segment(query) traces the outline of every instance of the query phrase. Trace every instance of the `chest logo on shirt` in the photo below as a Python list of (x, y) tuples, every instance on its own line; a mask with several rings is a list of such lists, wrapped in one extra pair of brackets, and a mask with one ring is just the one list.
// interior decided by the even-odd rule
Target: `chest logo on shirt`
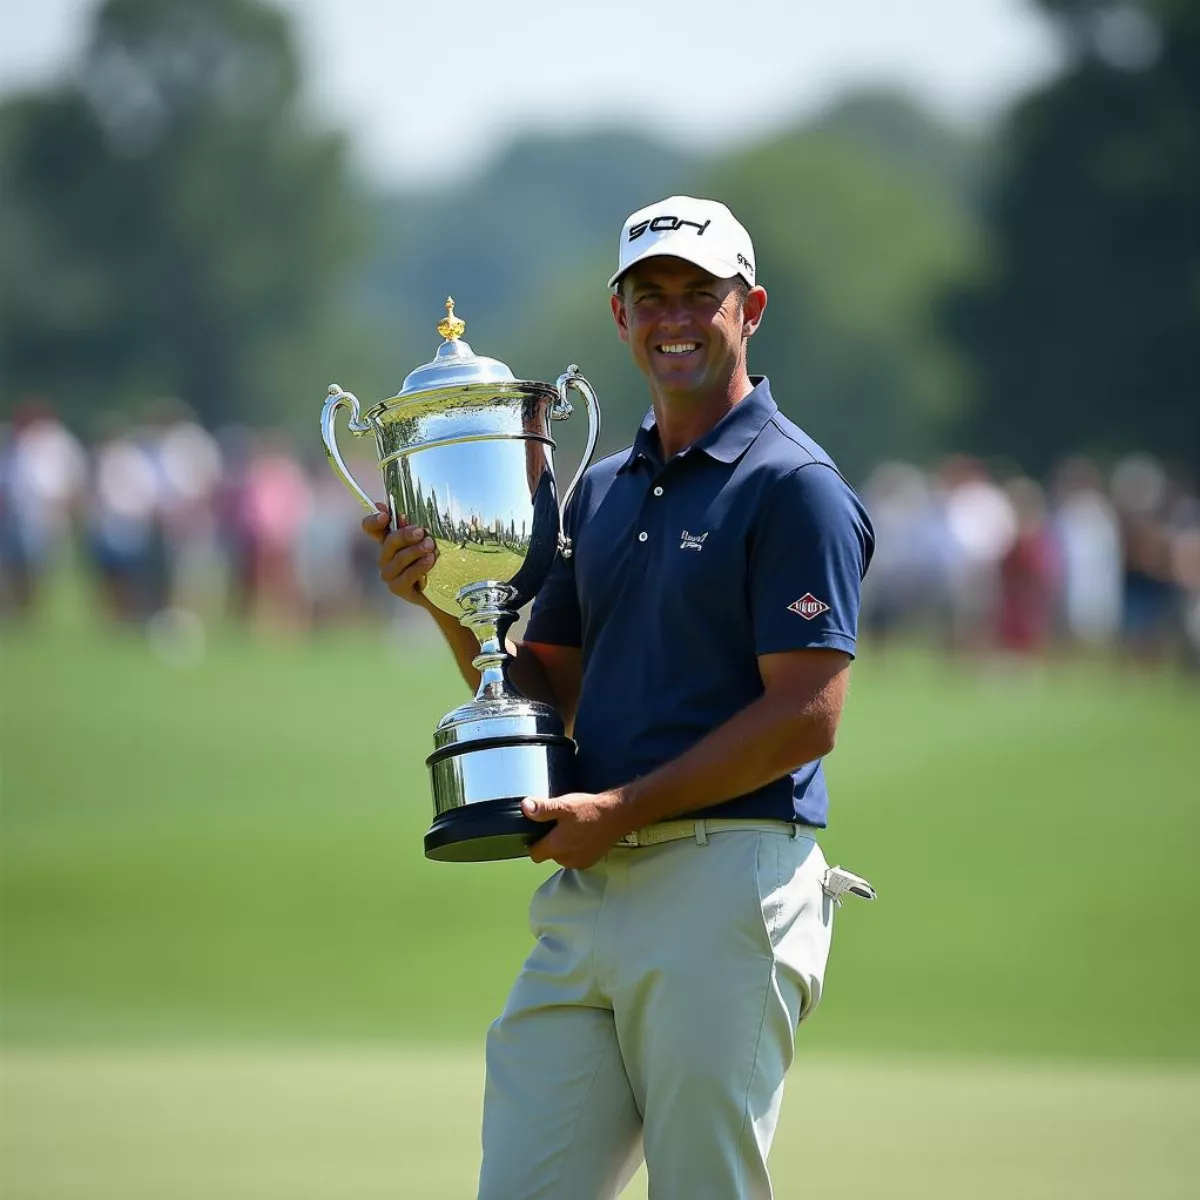
[(824, 613), (830, 611), (830, 606), (809, 593), (806, 594), (787, 606), (789, 610), (796, 613), (808, 621)]
[(680, 550), (689, 550), (698, 552), (702, 550), (704, 543), (709, 535), (708, 531), (701, 534), (695, 535), (684, 529), (681, 534)]

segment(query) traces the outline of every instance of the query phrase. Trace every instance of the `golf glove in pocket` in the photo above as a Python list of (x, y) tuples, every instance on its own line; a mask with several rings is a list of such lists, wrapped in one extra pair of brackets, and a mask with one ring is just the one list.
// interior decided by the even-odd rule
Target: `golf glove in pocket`
[(823, 891), (840, 907), (843, 896), (848, 894), (872, 901), (877, 898), (876, 891), (867, 880), (836, 865), (827, 869), (822, 880)]

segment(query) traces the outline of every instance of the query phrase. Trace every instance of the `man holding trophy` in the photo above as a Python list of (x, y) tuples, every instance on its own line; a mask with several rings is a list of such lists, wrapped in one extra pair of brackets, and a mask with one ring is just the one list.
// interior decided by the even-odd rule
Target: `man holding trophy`
[[(768, 307), (749, 235), (722, 203), (677, 196), (635, 212), (623, 227), (610, 304), (618, 333), (647, 381), (652, 406), (631, 447), (586, 469), (565, 508), (563, 545), (537, 589), (524, 641), (489, 644), (507, 659), (507, 679), (523, 699), (552, 709), (575, 742), (572, 791), (524, 796), (517, 817), (547, 830), (527, 848), (532, 859), (561, 865), (533, 897), (530, 922), (538, 939), (488, 1039), (480, 1197), (486, 1200), (597, 1200), (618, 1195), (644, 1154), (654, 1196), (685, 1199), (771, 1196), (767, 1162), (797, 1028), (820, 1001), (834, 909), (843, 891), (872, 896), (866, 882), (827, 866), (816, 839), (826, 824), (828, 800), (821, 758), (832, 750), (854, 657), (860, 589), (874, 547), (870, 519), (826, 453), (778, 411), (766, 379), (748, 374), (747, 348)], [(473, 687), (492, 661), (474, 633), (429, 598), (448, 541), (393, 498), (362, 525), (379, 543), (380, 576), (395, 595), (429, 610)]]

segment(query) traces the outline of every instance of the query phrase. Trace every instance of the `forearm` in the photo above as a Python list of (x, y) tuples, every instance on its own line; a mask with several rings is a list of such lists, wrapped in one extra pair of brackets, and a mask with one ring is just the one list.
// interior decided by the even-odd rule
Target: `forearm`
[[(436, 623), (453, 655), (460, 674), (472, 692), (478, 689), (481, 677), (472, 660), (480, 654), (480, 646), (473, 632), (461, 624), (458, 619), (429, 603), (422, 605)], [(509, 655), (505, 670), (512, 685), (524, 696), (559, 707), (558, 701), (537, 658), (521, 644), (506, 639), (506, 649)]]
[(567, 697), (556, 695), (554, 687), (543, 665), (536, 655), (522, 643), (506, 640), (506, 646), (509, 656), (507, 671), (510, 682), (525, 697), (548, 704), (558, 712), (567, 726), (569, 734), (574, 710), (574, 703)]
[(479, 644), (471, 630), (462, 625), (456, 617), (440, 609), (423, 598), (420, 604), (434, 621), (452, 653), (460, 674), (471, 691), (477, 691), (481, 678), (479, 670), (473, 666), (473, 660), (480, 652)]
[(788, 774), (802, 764), (823, 756), (832, 748), (833, 732), (829, 714), (821, 709), (804, 709), (764, 695), (706, 736), (685, 753), (647, 775), (618, 789), (629, 831), (748, 794)]

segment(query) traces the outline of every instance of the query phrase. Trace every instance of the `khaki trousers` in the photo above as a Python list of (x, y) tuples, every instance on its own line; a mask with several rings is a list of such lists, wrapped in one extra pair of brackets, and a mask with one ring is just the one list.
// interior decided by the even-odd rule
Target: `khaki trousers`
[(536, 941), (500, 1016), (489, 1031), (479, 1200), (606, 1200), (619, 1194), (645, 1155), (651, 1200), (764, 1200), (772, 1195), (767, 1166), (797, 1026), (818, 1004), (830, 942), (833, 905), (821, 888), (825, 859), (813, 838), (786, 830), (717, 830), (710, 824), (707, 837), (613, 850), (593, 869), (559, 871), (540, 887), (531, 903), (530, 922)]

